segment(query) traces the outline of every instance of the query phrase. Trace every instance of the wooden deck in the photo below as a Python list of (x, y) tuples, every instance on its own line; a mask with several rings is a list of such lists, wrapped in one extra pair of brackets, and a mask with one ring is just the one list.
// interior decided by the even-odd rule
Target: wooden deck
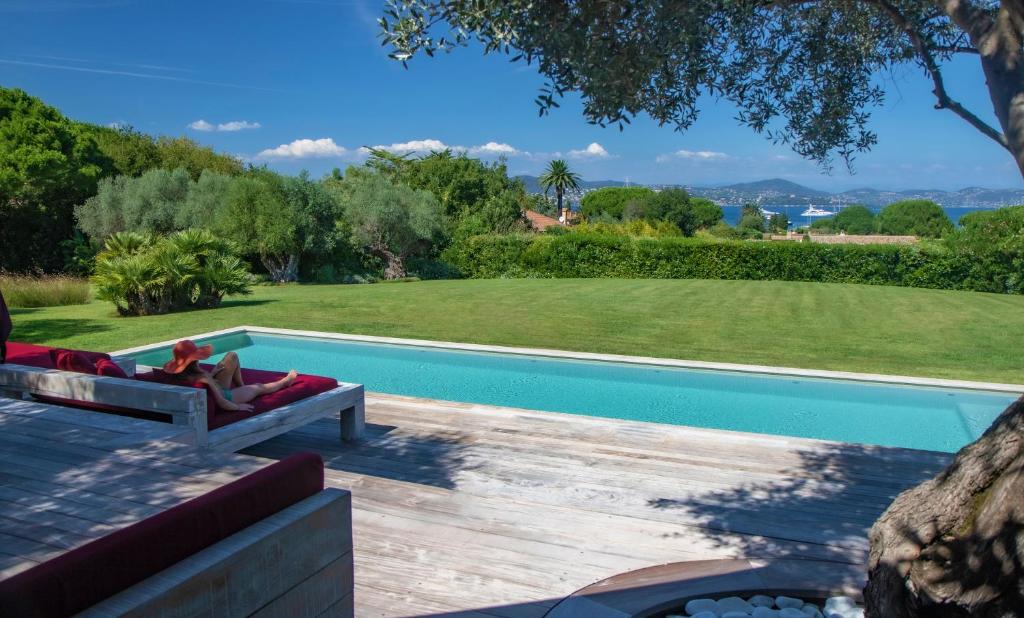
[(828, 559), (849, 565), (850, 584), (857, 585), (858, 565), (865, 561), (867, 529), (898, 492), (934, 474), (952, 458), (945, 454), (849, 445), (377, 395), (367, 395), (367, 440), (355, 445), (338, 444), (336, 419), (319, 421), (243, 451), (261, 457), (280, 458), (300, 450), (318, 451), (326, 460), (328, 485), (352, 490), (356, 562), (356, 616), (456, 615), (463, 616), (539, 616), (575, 590), (623, 571), (683, 560), (742, 556)]
[(78, 546), (216, 488), (268, 464), (265, 460), (242, 455), (206, 452), (167, 440), (179, 437), (183, 428), (153, 422), (0, 398), (0, 580)]
[(223, 484), (296, 451), (316, 451), (326, 459), (328, 485), (353, 491), (357, 616), (540, 616), (571, 592), (624, 571), (677, 561), (740, 556), (837, 560), (849, 583), (857, 586), (869, 525), (899, 491), (935, 473), (951, 459), (944, 454), (868, 447), (376, 395), (367, 396), (367, 440), (354, 445), (338, 442), (338, 418), (321, 420), (235, 454), (200, 452), (193, 447), (165, 442), (175, 430), (123, 418), (12, 401), (0, 402), (0, 578)]

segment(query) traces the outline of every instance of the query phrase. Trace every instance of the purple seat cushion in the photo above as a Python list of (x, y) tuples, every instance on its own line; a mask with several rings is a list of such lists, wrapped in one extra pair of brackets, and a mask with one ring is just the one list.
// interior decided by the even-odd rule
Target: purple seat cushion
[(0, 615), (36, 618), (63, 617), (78, 613), (289, 506), (322, 491), (324, 478), (322, 458), (314, 453), (298, 453), (212, 491), (67, 552), (0, 582)]

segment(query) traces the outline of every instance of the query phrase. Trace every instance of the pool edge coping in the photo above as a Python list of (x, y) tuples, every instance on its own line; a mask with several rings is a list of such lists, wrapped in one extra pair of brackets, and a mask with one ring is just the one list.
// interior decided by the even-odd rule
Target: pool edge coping
[[(1017, 394), (1024, 394), (1024, 385), (839, 371), (662, 358), (546, 349), (452, 342), (277, 328), (244, 325), (187, 336), (193, 340), (248, 333), (337, 340), (342, 341), (421, 347), (459, 351), (506, 354), (561, 359), (619, 363), (624, 364), (782, 376), (839, 380), (897, 385), (932, 387)], [(145, 352), (172, 345), (181, 339), (180, 338), (128, 348), (109, 353), (113, 356), (123, 356)]]

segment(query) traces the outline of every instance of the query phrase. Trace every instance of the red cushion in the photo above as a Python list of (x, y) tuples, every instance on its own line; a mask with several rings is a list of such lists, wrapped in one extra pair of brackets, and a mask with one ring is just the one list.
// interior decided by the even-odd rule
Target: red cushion
[(61, 349), (53, 349), (49, 353), (55, 367), (60, 370), (94, 375), (98, 374), (95, 362), (82, 353), (76, 351)]
[(130, 379), (130, 376), (127, 375), (122, 368), (111, 360), (104, 359), (100, 359), (95, 363), (96, 371), (96, 375), (126, 379)]
[[(135, 379), (160, 383), (207, 389), (208, 430), (212, 430), (298, 401), (322, 393), (337, 387), (337, 380), (326, 377), (300, 374), (290, 386), (277, 392), (259, 397), (251, 402), (255, 408), (251, 411), (233, 411), (223, 410), (218, 406), (209, 386), (203, 383), (185, 384), (163, 371), (157, 369), (149, 373), (137, 374)], [(242, 377), (246, 384), (267, 383), (284, 377), (287, 373), (247, 369), (242, 369)], [(209, 365), (202, 365), (207, 371), (213, 368)]]
[[(7, 362), (10, 363), (49, 369), (57, 369), (55, 359), (51, 358), (51, 351), (56, 348), (15, 342), (7, 342), (8, 351)], [(71, 350), (83, 355), (94, 364), (100, 359), (110, 360), (110, 355), (103, 353), (91, 352), (76, 350)]]
[(201, 496), (79, 547), (0, 582), (0, 616), (45, 617), (74, 615), (289, 506), (323, 490), (323, 463), (318, 454), (299, 453)]

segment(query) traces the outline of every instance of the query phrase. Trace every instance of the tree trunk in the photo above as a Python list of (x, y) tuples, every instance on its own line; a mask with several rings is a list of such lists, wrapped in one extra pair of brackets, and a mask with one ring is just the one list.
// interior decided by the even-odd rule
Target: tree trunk
[[(983, 133), (1000, 142), (1013, 156), (1020, 172), (1024, 177), (1024, 3), (1019, 0), (1002, 0), (994, 12), (987, 11), (978, 3), (961, 0), (935, 0), (936, 6), (951, 19), (954, 24), (967, 34), (971, 44), (978, 53), (996, 118), (1003, 135), (998, 135), (990, 127), (984, 126)], [(977, 128), (983, 122), (974, 116), (972, 124)], [(942, 104), (940, 99), (940, 107), (950, 107)]]
[(988, 618), (1019, 616), (1024, 609), (1024, 397), (1004, 411), (980, 439), (960, 450), (951, 465), (934, 478), (899, 495), (871, 529), (868, 583), (864, 593), (867, 616), (881, 618), (976, 616)]
[(1024, 176), (1024, 55), (1021, 36), (1021, 16), (1005, 7), (999, 13), (993, 25), (977, 42), (982, 65), (996, 117), (1006, 138), (1007, 146), (1014, 158), (1020, 171)]
[(293, 282), (298, 280), (299, 255), (294, 254), (289, 254), (286, 256), (281, 256), (271, 255), (261, 256), (261, 260), (267, 270), (271, 280), (277, 283)]
[(557, 213), (560, 215), (562, 211), (563, 203), (563, 189), (559, 187), (556, 187), (557, 209)]
[(390, 250), (387, 246), (382, 243), (374, 243), (370, 248), (371, 252), (384, 259), (385, 263), (384, 278), (390, 280), (402, 278), (407, 276), (407, 272), (404, 265), (404, 256)]

